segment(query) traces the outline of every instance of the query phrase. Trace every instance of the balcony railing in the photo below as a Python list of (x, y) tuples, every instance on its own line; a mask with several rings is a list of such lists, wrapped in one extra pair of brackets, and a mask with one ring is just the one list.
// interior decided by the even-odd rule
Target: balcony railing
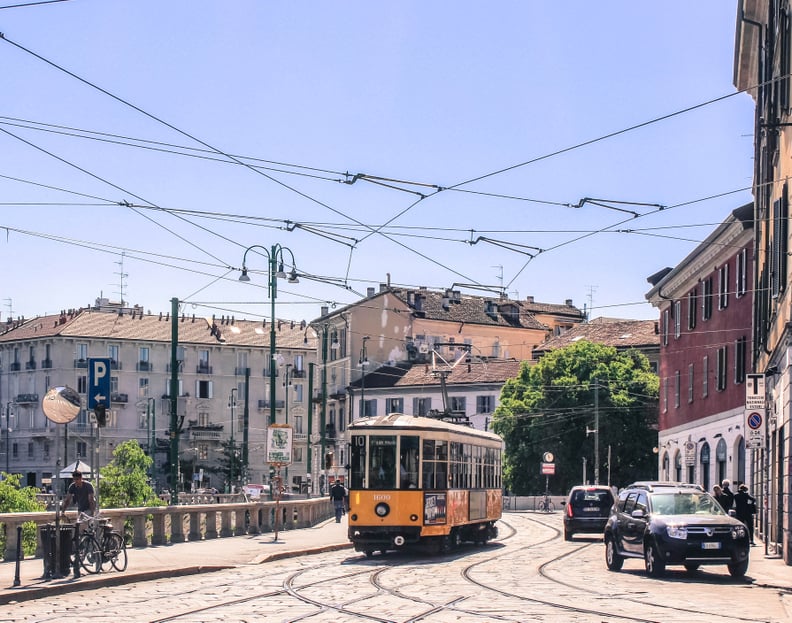
[(199, 364), (196, 368), (196, 373), (201, 374), (212, 374), (212, 366), (211, 366), (207, 364)]
[(77, 368), (87, 368), (88, 366), (88, 360), (86, 359), (75, 359), (74, 362), (74, 367)]
[(115, 360), (111, 359), (110, 362), (110, 366), (111, 370), (118, 370), (122, 369), (122, 365), (120, 361)]
[(36, 361), (34, 360), (30, 360), (25, 363), (25, 369), (28, 370), (35, 370), (37, 366), (36, 365)]
[[(269, 378), (269, 370), (266, 368), (264, 368), (263, 371), (263, 376)], [(275, 376), (278, 377), (279, 375), (279, 371), (277, 367), (275, 367)]]
[(137, 371), (152, 371), (153, 367), (151, 363), (148, 361), (139, 361), (137, 364)]
[(24, 394), (18, 394), (16, 398), (16, 403), (21, 404), (37, 403), (39, 399), (39, 395), (34, 393), (28, 393)]
[(19, 362), (11, 362), (9, 366), (10, 371), (20, 371), (21, 367), (21, 363)]
[(128, 394), (125, 393), (111, 392), (111, 397), (110, 395), (111, 402), (122, 403), (128, 403)]
[(303, 369), (293, 369), (291, 373), (292, 377), (296, 379), (297, 378), (305, 378), (306, 376), (306, 371)]
[(206, 430), (199, 428), (194, 428), (189, 431), (191, 440), (202, 441), (217, 441), (221, 440), (222, 436), (222, 432), (215, 430)]
[[(258, 400), (258, 409), (270, 409), (270, 400)], [(285, 400), (275, 400), (275, 409), (283, 409), (285, 405)]]
[(41, 368), (44, 369), (50, 369), (53, 367), (51, 359), (43, 359), (41, 362)]

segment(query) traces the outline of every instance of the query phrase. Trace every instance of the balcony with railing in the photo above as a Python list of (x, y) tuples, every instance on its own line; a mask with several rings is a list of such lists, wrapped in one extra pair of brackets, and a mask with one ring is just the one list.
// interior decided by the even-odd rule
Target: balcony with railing
[(48, 358), (47, 359), (43, 359), (41, 362), (41, 368), (44, 369), (51, 369), (53, 366), (52, 360)]
[(212, 374), (212, 366), (209, 365), (204, 363), (199, 363), (196, 367), (196, 373), (201, 374)]
[(88, 366), (88, 360), (86, 359), (75, 359), (74, 362), (74, 367), (77, 368), (87, 368)]
[(124, 393), (115, 392), (111, 392), (110, 398), (112, 403), (128, 403), (128, 394)]
[(139, 361), (136, 367), (137, 371), (145, 372), (147, 371), (151, 371), (154, 369), (153, 368), (152, 364), (148, 361)]
[(122, 366), (121, 362), (113, 359), (111, 359), (110, 362), (110, 369), (113, 370), (121, 370)]
[(19, 362), (11, 362), (9, 365), (9, 370), (13, 372), (22, 370), (21, 369), (21, 363)]
[(24, 404), (37, 403), (39, 399), (39, 395), (34, 393), (26, 393), (24, 394), (18, 394), (15, 402), (18, 404)]
[[(258, 400), (258, 409), (270, 409), (270, 400)], [(283, 409), (285, 405), (285, 400), (275, 400), (275, 409)]]
[(36, 361), (34, 360), (30, 360), (25, 363), (25, 369), (28, 370), (34, 370), (37, 368)]
[(296, 379), (299, 378), (306, 378), (307, 375), (306, 370), (302, 369), (295, 369), (291, 371), (291, 376)]

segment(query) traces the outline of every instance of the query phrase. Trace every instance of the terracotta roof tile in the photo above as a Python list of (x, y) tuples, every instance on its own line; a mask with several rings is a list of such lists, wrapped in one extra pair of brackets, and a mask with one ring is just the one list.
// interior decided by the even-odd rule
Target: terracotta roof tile
[(584, 340), (618, 348), (635, 348), (660, 347), (660, 337), (654, 320), (627, 320), (599, 318), (588, 323), (576, 325), (566, 331), (561, 335), (550, 339), (534, 349), (534, 352), (542, 352), (565, 347), (577, 341)]

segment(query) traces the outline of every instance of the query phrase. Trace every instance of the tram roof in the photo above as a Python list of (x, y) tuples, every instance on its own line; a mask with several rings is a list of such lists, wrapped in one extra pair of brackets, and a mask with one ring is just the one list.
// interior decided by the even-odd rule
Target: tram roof
[(354, 421), (349, 428), (396, 428), (424, 430), (450, 431), (486, 439), (503, 443), (502, 438), (497, 434), (445, 421), (435, 418), (415, 416), (399, 413), (391, 413), (386, 415), (363, 418)]

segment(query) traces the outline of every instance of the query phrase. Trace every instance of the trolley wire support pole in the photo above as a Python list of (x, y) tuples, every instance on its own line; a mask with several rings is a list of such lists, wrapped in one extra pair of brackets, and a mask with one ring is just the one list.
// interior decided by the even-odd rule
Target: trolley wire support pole
[(23, 530), (22, 526), (17, 526), (16, 530), (17, 530), (16, 558), (15, 565), (15, 574), (13, 584), (14, 587), (18, 587), (21, 583), (20, 576), (20, 568), (22, 556), (22, 532)]
[(278, 542), (280, 511), (281, 490), (282, 488), (281, 468), (281, 464), (275, 463), (276, 473), (272, 483), (275, 488), (275, 507), (274, 530), (274, 535), (273, 544)]

